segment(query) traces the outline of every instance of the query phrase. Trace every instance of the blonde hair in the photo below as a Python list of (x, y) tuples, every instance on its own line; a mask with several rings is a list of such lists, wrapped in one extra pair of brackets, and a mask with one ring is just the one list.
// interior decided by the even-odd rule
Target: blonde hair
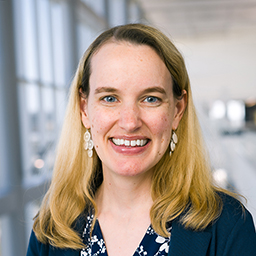
[(102, 181), (101, 162), (95, 153), (93, 159), (89, 159), (83, 147), (83, 136), (85, 129), (81, 122), (80, 111), (80, 89), (86, 98), (89, 94), (90, 61), (92, 57), (100, 48), (104, 44), (109, 41), (120, 42), (125, 41), (139, 45), (144, 44), (153, 48), (165, 63), (173, 78), (173, 90), (175, 97), (182, 96), (182, 90), (187, 90), (187, 106), (177, 131), (179, 141), (175, 150), (170, 158), (168, 151), (155, 167), (152, 183), (152, 191), (153, 205), (150, 212), (152, 225), (156, 232), (164, 236), (168, 235), (165, 223), (179, 217), (181, 222), (188, 228), (195, 230), (203, 230), (219, 216), (222, 205), (218, 193), (218, 189), (212, 184), (210, 165), (203, 141), (192, 98), (190, 84), (183, 58), (171, 41), (157, 29), (141, 24), (129, 24), (122, 26), (115, 27), (104, 32), (94, 41), (85, 53), (80, 62), (71, 87), (68, 106), (62, 132), (59, 143), (51, 185), (45, 196), (39, 212), (36, 217), (33, 228), (38, 239), (44, 243), (48, 242), (57, 247), (78, 249), (84, 246), (78, 233), (74, 231), (73, 226), (79, 215), (86, 214), (87, 207), (93, 207), (97, 214), (97, 208), (94, 201), (95, 192)]

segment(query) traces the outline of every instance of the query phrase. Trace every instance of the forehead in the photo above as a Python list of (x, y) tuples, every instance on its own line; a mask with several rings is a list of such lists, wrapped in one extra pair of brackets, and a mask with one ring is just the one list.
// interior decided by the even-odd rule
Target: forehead
[(157, 54), (154, 48), (146, 44), (140, 44), (134, 43), (127, 41), (124, 40), (116, 41), (113, 39), (108, 41), (107, 41), (100, 46), (96, 51), (94, 54), (94, 56), (98, 55), (100, 52), (101, 54), (104, 52), (113, 52), (110, 50), (117, 51), (118, 49), (125, 48), (128, 50), (131, 49), (136, 49), (140, 52), (141, 51), (143, 51), (143, 49), (147, 49), (153, 51)]
[(139, 76), (144, 75), (144, 80), (156, 78), (160, 79), (167, 78), (172, 79), (169, 71), (160, 57), (153, 48), (147, 45), (140, 45), (132, 44), (128, 42), (109, 42), (100, 47), (100, 49), (92, 56), (91, 63), (91, 75), (90, 80), (93, 80), (102, 78), (106, 78), (110, 79), (114, 77), (121, 76), (126, 77), (130, 74), (130, 79), (134, 79)]
[(148, 57), (154, 57), (157, 59), (161, 60), (160, 56), (156, 53), (155, 49), (147, 45), (143, 44), (136, 44), (126, 41), (109, 41), (105, 43), (94, 53), (92, 57), (91, 62), (95, 62), (96, 61), (103, 56), (104, 60), (108, 60), (113, 59), (118, 60), (118, 56), (120, 57), (129, 56), (135, 58), (145, 59)]

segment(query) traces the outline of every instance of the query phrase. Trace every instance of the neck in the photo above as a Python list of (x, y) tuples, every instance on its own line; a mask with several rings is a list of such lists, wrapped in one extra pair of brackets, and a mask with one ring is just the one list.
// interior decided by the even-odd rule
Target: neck
[(131, 214), (142, 211), (149, 211), (152, 205), (151, 190), (151, 181), (152, 175), (148, 173), (146, 175), (142, 175), (130, 177), (114, 175), (107, 175), (103, 173), (104, 177), (103, 182), (96, 195), (96, 202), (98, 209), (98, 213), (99, 215), (107, 213), (114, 213), (122, 216)]

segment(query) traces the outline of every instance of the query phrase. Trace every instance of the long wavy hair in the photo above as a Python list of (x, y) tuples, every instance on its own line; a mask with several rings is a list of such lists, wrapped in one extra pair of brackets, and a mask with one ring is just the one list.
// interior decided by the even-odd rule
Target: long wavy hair
[(139, 24), (129, 24), (112, 28), (102, 33), (89, 47), (81, 59), (71, 86), (66, 115), (58, 147), (52, 180), (51, 184), (45, 196), (40, 209), (35, 219), (33, 229), (38, 239), (44, 243), (48, 242), (57, 247), (78, 249), (84, 246), (78, 233), (74, 231), (73, 226), (77, 218), (89, 207), (93, 207), (97, 214), (97, 207), (94, 200), (95, 192), (103, 180), (101, 162), (95, 152), (93, 158), (88, 158), (87, 154), (83, 148), (83, 136), (85, 129), (81, 121), (80, 110), (80, 92), (87, 97), (90, 91), (89, 80), (91, 71), (90, 66), (91, 60), (95, 53), (105, 44), (110, 41), (117, 42), (125, 41), (137, 45), (147, 45), (156, 51), (167, 67), (173, 79), (173, 92), (175, 97), (181, 96), (184, 89), (187, 93), (187, 106), (176, 132), (179, 140), (175, 150), (170, 158), (168, 151), (156, 165), (153, 176), (151, 194), (152, 192), (153, 205), (150, 212), (152, 226), (159, 235), (167, 236), (166, 222), (179, 218), (181, 223), (186, 227), (195, 230), (203, 230), (217, 218), (221, 212), (222, 206), (221, 200), (217, 193), (219, 189), (214, 186), (211, 176), (211, 169), (192, 98), (189, 79), (183, 57), (167, 36), (151, 26)]

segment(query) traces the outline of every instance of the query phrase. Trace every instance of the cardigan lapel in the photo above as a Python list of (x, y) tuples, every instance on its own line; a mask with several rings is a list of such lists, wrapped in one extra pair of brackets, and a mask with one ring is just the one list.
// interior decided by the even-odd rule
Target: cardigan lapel
[(174, 256), (172, 255), (179, 256), (206, 256), (207, 252), (211, 238), (211, 233), (204, 231), (200, 232), (196, 232), (188, 229), (186, 229), (177, 221), (173, 221), (172, 224), (171, 238), (169, 252), (168, 256)]

